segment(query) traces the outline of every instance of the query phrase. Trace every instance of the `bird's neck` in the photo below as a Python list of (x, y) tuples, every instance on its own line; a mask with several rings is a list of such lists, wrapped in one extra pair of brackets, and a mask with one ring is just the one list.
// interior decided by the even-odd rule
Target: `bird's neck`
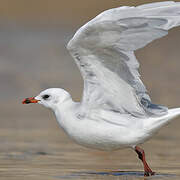
[(63, 103), (60, 103), (54, 111), (56, 118), (60, 126), (66, 131), (67, 128), (72, 121), (74, 121), (76, 112), (79, 106), (79, 103), (73, 101), (72, 98), (70, 98), (66, 99)]

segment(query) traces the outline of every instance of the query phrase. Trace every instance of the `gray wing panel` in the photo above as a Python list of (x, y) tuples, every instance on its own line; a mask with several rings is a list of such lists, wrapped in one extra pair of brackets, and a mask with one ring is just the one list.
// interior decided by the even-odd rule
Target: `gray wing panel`
[(148, 95), (145, 87), (140, 78), (138, 71), (139, 64), (134, 55), (134, 51), (157, 39), (167, 35), (167, 30), (180, 24), (180, 3), (168, 2), (156, 3), (135, 7), (123, 7), (109, 10), (102, 13), (78, 30), (75, 35), (69, 43), (67, 47), (74, 58), (79, 68), (84, 79), (84, 90), (82, 103), (87, 107), (85, 111), (88, 109), (89, 114), (93, 108), (113, 109), (123, 113), (127, 112), (134, 115), (145, 115), (150, 114), (159, 115), (166, 112), (166, 108), (152, 104)]

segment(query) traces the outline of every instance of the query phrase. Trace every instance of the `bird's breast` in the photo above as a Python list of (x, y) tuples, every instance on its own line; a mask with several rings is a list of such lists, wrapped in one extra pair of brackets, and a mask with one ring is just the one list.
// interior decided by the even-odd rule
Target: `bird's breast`
[(76, 120), (72, 120), (71, 123), (65, 124), (64, 128), (66, 132), (69, 136), (72, 139), (77, 143), (85, 147), (109, 151), (127, 147), (133, 147), (131, 146), (137, 143), (135, 142), (140, 140), (140, 139), (133, 135), (130, 129), (128, 128), (116, 125), (111, 125), (108, 123), (92, 121), (93, 120), (77, 119)]

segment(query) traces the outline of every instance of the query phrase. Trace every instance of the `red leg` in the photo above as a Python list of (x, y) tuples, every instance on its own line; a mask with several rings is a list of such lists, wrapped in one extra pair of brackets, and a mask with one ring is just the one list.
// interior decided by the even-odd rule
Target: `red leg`
[(135, 148), (136, 153), (137, 153), (139, 158), (142, 162), (144, 167), (144, 176), (148, 176), (153, 175), (155, 174), (148, 165), (145, 159), (145, 154), (144, 150), (137, 146)]

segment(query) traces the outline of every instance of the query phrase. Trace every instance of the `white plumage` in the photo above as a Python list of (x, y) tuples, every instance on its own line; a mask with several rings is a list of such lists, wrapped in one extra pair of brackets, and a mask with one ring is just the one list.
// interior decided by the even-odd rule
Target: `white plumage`
[[(103, 150), (115, 150), (120, 148), (129, 147), (135, 148), (136, 152), (143, 154), (137, 145), (142, 143), (149, 138), (170, 120), (180, 114), (180, 108), (169, 109), (163, 106), (152, 104), (151, 100), (144, 85), (141, 80), (138, 72), (139, 64), (134, 54), (134, 51), (143, 47), (154, 40), (162, 37), (168, 34), (168, 30), (176, 26), (180, 26), (180, 3), (170, 1), (142, 5), (135, 7), (129, 7), (127, 6), (108, 10), (102, 13), (80, 28), (68, 44), (67, 47), (74, 59), (80, 70), (84, 80), (84, 89), (82, 102), (78, 103), (73, 102), (69, 94), (64, 89), (49, 89), (42, 92), (35, 98), (38, 102), (53, 110), (60, 125), (65, 131), (72, 138), (78, 143), (87, 147), (95, 148)], [(145, 175), (152, 175), (153, 173), (146, 165), (142, 159), (145, 169)], [(23, 103), (35, 102), (35, 100), (27, 99)], [(46, 94), (49, 98), (44, 98)]]
[(150, 100), (145, 87), (140, 79), (138, 71), (139, 64), (134, 54), (134, 51), (145, 46), (147, 44), (156, 39), (167, 35), (167, 30), (175, 26), (178, 26), (180, 22), (179, 11), (180, 7), (180, 3), (170, 2), (166, 2), (149, 4), (136, 7), (122, 7), (105, 11), (79, 29), (69, 43), (67, 47), (80, 69), (84, 79), (83, 108), (94, 109), (100, 108), (101, 109), (112, 109), (123, 113), (127, 112), (137, 116), (143, 116), (148, 114), (158, 115), (166, 113), (167, 109), (162, 107), (152, 108), (145, 107), (145, 104), (148, 104)]

